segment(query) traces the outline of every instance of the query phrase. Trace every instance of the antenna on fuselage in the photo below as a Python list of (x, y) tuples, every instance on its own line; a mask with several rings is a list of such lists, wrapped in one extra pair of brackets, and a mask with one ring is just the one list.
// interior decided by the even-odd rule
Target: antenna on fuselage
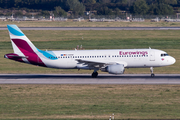
[(78, 44), (76, 49), (79, 50), (79, 46)]

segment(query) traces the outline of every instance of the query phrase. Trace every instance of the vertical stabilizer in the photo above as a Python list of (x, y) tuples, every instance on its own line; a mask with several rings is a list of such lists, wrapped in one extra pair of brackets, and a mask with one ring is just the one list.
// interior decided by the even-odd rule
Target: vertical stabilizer
[(13, 46), (14, 53), (19, 54), (20, 54), (24, 52), (34, 52), (38, 50), (36, 48), (33, 44), (20, 29), (15, 25), (7, 25), (7, 26), (9, 33), (12, 44), (12, 48)]
[(33, 44), (25, 35), (16, 25), (7, 25), (7, 26), (9, 33), (12, 45), (14, 52), (15, 53), (7, 54), (6, 53), (5, 58), (11, 59), (21, 62), (23, 62), (36, 65), (42, 66), (46, 66), (43, 62), (41, 58), (38, 55), (38, 54), (40, 50), (37, 49)]

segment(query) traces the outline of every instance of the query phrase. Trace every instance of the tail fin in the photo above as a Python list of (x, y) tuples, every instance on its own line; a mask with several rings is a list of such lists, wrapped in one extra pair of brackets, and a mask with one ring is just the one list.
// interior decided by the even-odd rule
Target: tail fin
[(37, 51), (37, 49), (33, 44), (25, 35), (16, 25), (7, 25), (7, 26), (9, 33), (12, 45), (14, 52), (14, 53), (19, 54), (28, 52), (33, 53), (36, 51)]
[(37, 53), (42, 52), (42, 53), (45, 51), (42, 51), (36, 48), (33, 44), (25, 35), (16, 25), (7, 25), (7, 27), (9, 31), (10, 38), (12, 43), (12, 48), (13, 46), (14, 53), (8, 54), (7, 53), (4, 57), (9, 59), (16, 60), (16, 61), (28, 63), (36, 65), (44, 66), (44, 67), (46, 66), (38, 55)]

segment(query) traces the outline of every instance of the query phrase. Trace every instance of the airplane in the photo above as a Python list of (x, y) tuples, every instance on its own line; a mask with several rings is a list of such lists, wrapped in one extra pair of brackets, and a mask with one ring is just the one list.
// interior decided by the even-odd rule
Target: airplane
[(14, 53), (12, 53), (4, 55), (5, 58), (21, 62), (30, 64), (44, 67), (60, 69), (77, 69), (94, 70), (93, 74), (92, 72), (92, 77), (95, 78), (99, 75), (97, 71), (101, 70), (103, 72), (107, 72), (110, 74), (123, 74), (125, 70), (125, 68), (150, 68), (151, 73), (151, 77), (154, 77), (153, 68), (155, 67), (159, 67), (171, 65), (175, 63), (176, 62), (175, 58), (174, 58), (170, 56), (164, 51), (156, 49), (124, 49), (90, 50), (72, 50), (50, 51), (44, 51), (37, 48), (33, 45), (33, 44), (19, 28), (15, 25), (7, 25)]

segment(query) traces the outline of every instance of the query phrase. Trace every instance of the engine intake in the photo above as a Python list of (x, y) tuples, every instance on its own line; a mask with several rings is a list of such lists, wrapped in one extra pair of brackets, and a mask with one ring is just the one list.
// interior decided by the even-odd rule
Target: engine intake
[(122, 64), (118, 64), (114, 65), (110, 65), (100, 70), (103, 72), (109, 72), (109, 74), (123, 74), (125, 69), (124, 70), (124, 65)]

